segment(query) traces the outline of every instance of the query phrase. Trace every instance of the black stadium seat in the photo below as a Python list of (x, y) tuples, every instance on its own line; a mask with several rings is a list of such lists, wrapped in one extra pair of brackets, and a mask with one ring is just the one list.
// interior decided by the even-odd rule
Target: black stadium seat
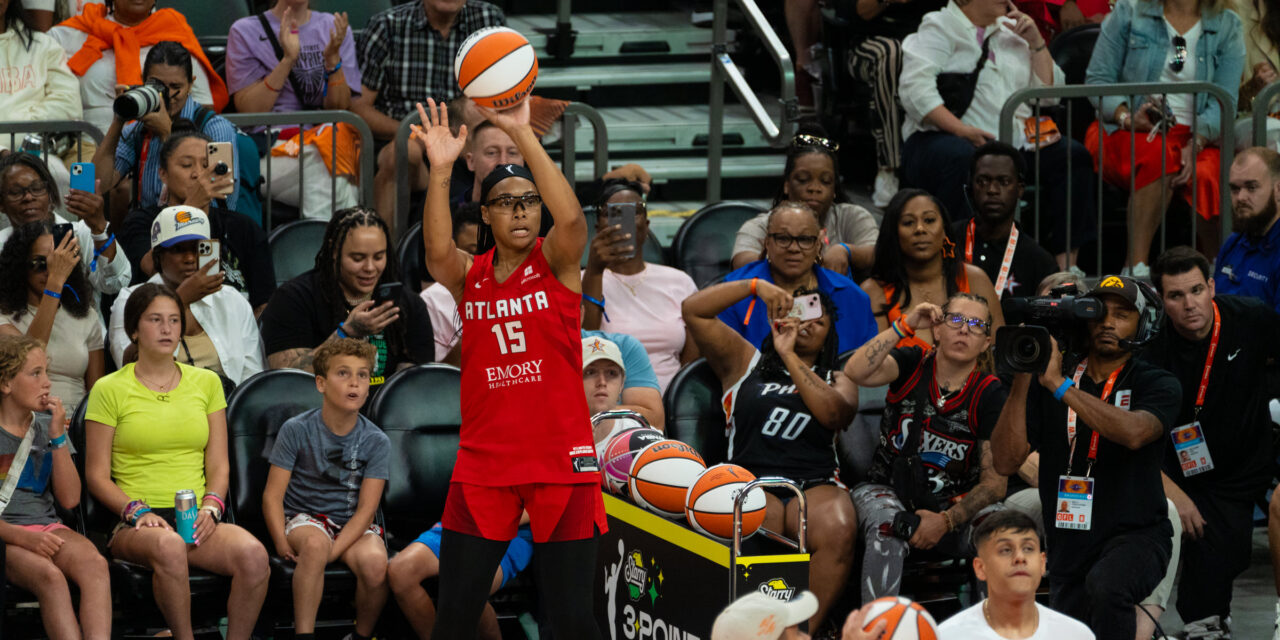
[(268, 240), (272, 256), (277, 284), (280, 285), (302, 274), (314, 267), (316, 256), (323, 240), (327, 222), (319, 219), (301, 219), (277, 228), (270, 233)]
[(674, 266), (686, 272), (700, 288), (719, 276), (731, 270), (732, 249), (736, 233), (743, 223), (761, 213), (763, 209), (747, 203), (725, 201), (704, 207), (684, 222), (673, 239)]
[(421, 222), (415, 222), (405, 233), (399, 242), (397, 250), (397, 260), (400, 270), (402, 283), (407, 287), (411, 287), (414, 292), (420, 291), (424, 282), (429, 284), (432, 280), (425, 264), (425, 250)]
[(704, 357), (681, 367), (670, 383), (664, 395), (664, 408), (666, 416), (666, 432), (669, 437), (686, 443), (699, 452), (708, 466), (726, 461), (728, 445), (726, 433), (726, 417), (721, 405), (722, 385)]
[[(1100, 24), (1086, 24), (1068, 30), (1056, 36), (1050, 44), (1050, 51), (1054, 60), (1063, 71), (1068, 85), (1084, 84), (1088, 65), (1101, 28)], [(1083, 142), (1087, 128), (1096, 116), (1096, 100), (1092, 104), (1089, 98), (1077, 98), (1066, 101), (1071, 103), (1071, 137)], [(1067, 134), (1067, 123), (1063, 122), (1060, 126), (1063, 135)]]

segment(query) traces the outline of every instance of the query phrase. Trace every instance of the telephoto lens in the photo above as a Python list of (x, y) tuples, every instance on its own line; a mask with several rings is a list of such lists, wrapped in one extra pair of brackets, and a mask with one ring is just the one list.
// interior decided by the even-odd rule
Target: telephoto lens
[(152, 79), (141, 85), (132, 87), (116, 98), (113, 104), (113, 110), (115, 114), (125, 121), (136, 120), (142, 116), (158, 111), (165, 103), (167, 96), (167, 89), (160, 81)]

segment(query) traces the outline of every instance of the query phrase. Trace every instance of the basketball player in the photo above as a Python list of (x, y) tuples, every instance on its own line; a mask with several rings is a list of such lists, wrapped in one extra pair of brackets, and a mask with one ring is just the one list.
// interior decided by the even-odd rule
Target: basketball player
[[(523, 510), (528, 510), (534, 541), (534, 580), (546, 606), (547, 619), (556, 638), (599, 639), (592, 606), (597, 534), (606, 529), (599, 474), (585, 397), (581, 390), (582, 358), (579, 324), (581, 297), (579, 262), (587, 241), (587, 223), (572, 189), (537, 140), (529, 124), (529, 101), (503, 112), (481, 109), (486, 118), (514, 140), (527, 165), (498, 165), (481, 183), (481, 248), (491, 236), (493, 248), (474, 257), (454, 246), (449, 211), (449, 177), (466, 141), (465, 125), (455, 135), (449, 130), (447, 108), (429, 99), (427, 108), (418, 107), (423, 125), (413, 132), (426, 151), (430, 175), (423, 225), (426, 264), (433, 278), (447, 288), (457, 302), (462, 320), (461, 440), (443, 517), (438, 615), (432, 637), (441, 640), (473, 638), (497, 566), (515, 532)], [(538, 237), (543, 202), (556, 223), (545, 239)]]

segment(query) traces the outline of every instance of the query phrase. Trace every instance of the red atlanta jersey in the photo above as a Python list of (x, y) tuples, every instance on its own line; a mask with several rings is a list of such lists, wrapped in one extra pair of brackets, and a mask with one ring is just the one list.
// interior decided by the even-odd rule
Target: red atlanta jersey
[(461, 439), (452, 481), (489, 486), (506, 486), (530, 483), (596, 483), (600, 482), (589, 416), (582, 384), (582, 357), (580, 323), (580, 297), (557, 280), (541, 249), (542, 239), (538, 239), (529, 257), (502, 283), (494, 277), (494, 250), (477, 257), (466, 277), (463, 299), (459, 307), (463, 330), (461, 341)]

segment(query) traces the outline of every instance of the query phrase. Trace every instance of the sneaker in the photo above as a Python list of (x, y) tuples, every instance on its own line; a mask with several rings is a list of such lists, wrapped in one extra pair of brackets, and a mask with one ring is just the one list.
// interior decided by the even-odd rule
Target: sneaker
[(1227, 621), (1221, 620), (1219, 616), (1215, 615), (1198, 620), (1186, 623), (1183, 629), (1187, 640), (1225, 640), (1231, 637)]
[(873, 202), (875, 206), (884, 209), (899, 189), (899, 181), (894, 170), (889, 168), (880, 168), (875, 179), (873, 197)]
[(1132, 267), (1127, 265), (1123, 267), (1119, 275), (1131, 277), (1136, 279), (1149, 278), (1150, 276), (1150, 267), (1144, 263), (1140, 262)]
[(1066, 270), (1082, 280), (1088, 277), (1084, 270), (1077, 265), (1072, 265)]
[(1275, 623), (1273, 638), (1273, 640), (1280, 640), (1280, 600), (1277, 600), (1276, 604)]

